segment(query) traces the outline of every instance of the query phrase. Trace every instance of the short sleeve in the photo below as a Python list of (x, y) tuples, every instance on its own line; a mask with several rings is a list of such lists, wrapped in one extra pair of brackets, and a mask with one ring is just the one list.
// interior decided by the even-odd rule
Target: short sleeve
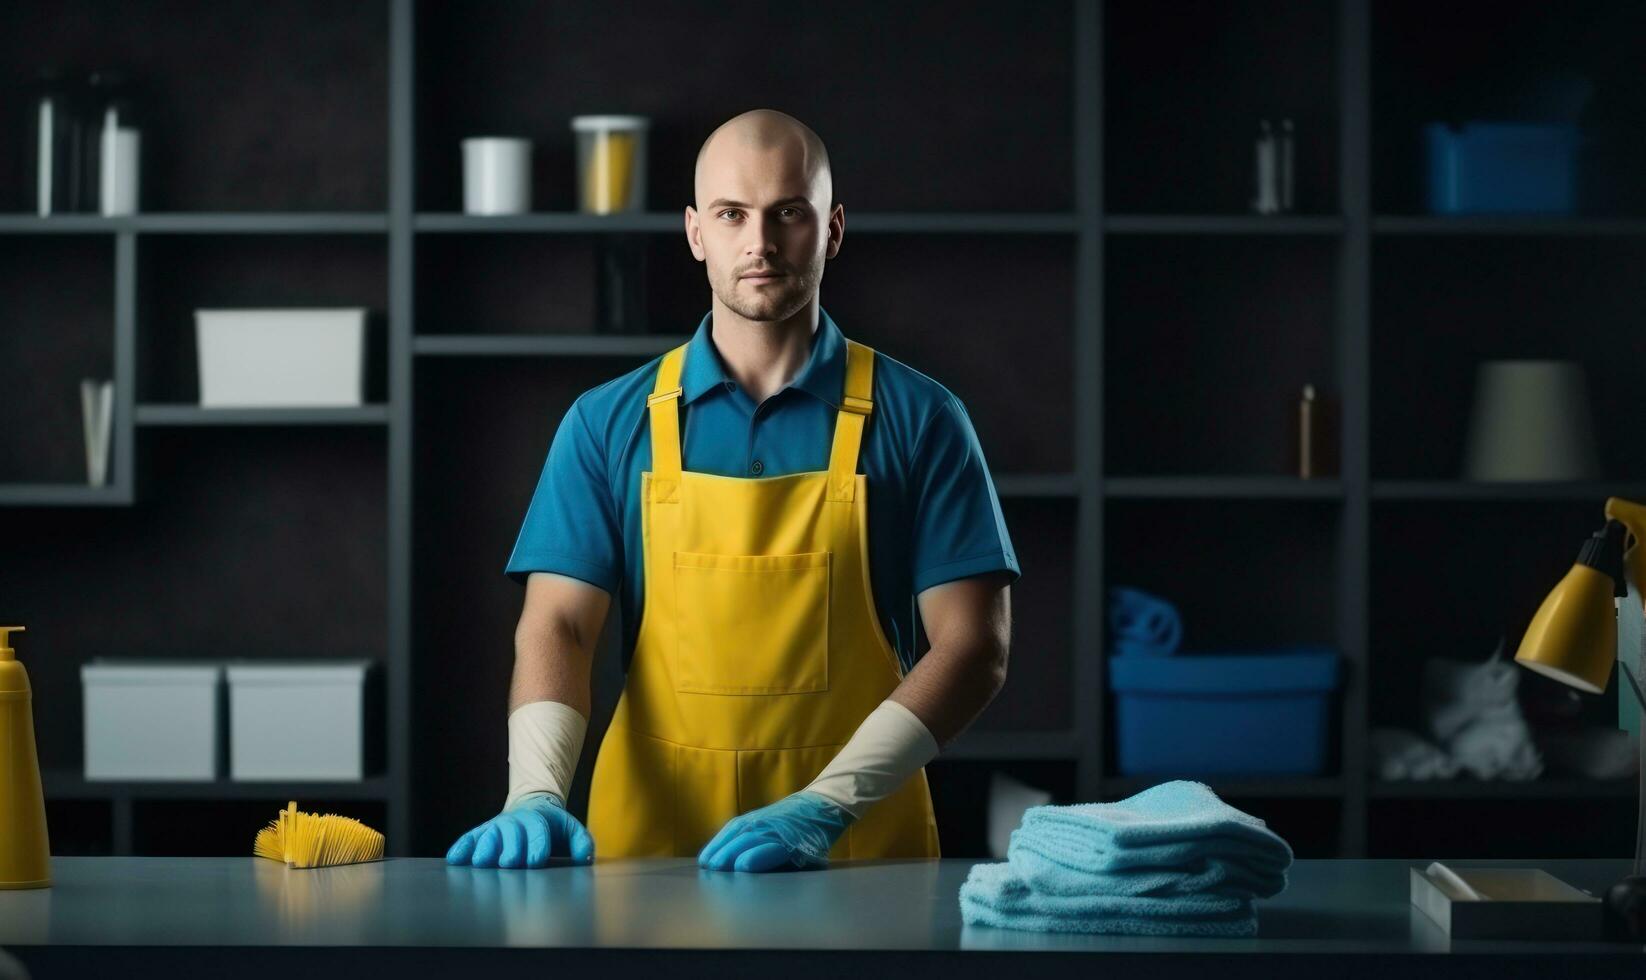
[(919, 435), (911, 463), (913, 591), (917, 593), (943, 582), (993, 571), (1008, 571), (1015, 583), (1021, 574), (984, 454), (965, 408), (953, 394), (946, 392), (944, 401)]
[(605, 461), (605, 450), (584, 418), (583, 396), (578, 397), (562, 418), (552, 443), (504, 574), (523, 585), (531, 571), (553, 572), (579, 578), (616, 595), (619, 588), (623, 554), (620, 524)]

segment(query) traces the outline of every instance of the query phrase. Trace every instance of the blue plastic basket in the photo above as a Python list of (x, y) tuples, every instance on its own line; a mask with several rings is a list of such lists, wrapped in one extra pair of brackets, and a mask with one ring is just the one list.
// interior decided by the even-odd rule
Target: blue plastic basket
[(1446, 123), (1430, 123), (1423, 127), (1427, 172), (1427, 205), (1433, 213), (1546, 213), (1569, 214), (1575, 211), (1577, 159), (1581, 137), (1575, 124), (1471, 122), (1455, 127)]
[(1339, 654), (1328, 648), (1309, 645), (1259, 653), (1198, 653), (1153, 657), (1110, 657), (1110, 688), (1115, 693), (1118, 766), (1121, 774), (1318, 774), (1324, 769), (1329, 696), (1339, 681)]

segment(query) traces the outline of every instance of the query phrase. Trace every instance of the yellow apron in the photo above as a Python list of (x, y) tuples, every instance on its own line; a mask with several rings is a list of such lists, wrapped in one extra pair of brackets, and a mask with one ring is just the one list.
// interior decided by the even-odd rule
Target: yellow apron
[[(623, 691), (595, 759), (588, 817), (598, 857), (695, 856), (728, 819), (804, 789), (902, 679), (901, 663), (880, 627), (869, 582), (866, 479), (856, 469), (872, 388), (873, 350), (848, 339), (844, 397), (836, 421), (829, 469), (754, 480), (681, 470), (679, 379), (688, 344), (673, 349), (663, 357), (648, 404), (653, 468), (642, 474), (643, 608), (636, 646)], [(927, 780), (922, 768), (848, 827), (830, 852), (831, 859), (939, 857), (939, 843)]]

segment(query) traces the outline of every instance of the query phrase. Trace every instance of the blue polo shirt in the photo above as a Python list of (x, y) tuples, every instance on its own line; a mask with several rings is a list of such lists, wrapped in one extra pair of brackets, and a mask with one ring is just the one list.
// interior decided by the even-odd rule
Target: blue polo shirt
[[(914, 666), (918, 593), (942, 582), (994, 571), (1007, 571), (1015, 583), (1021, 573), (982, 448), (962, 402), (941, 383), (877, 351), (872, 378), (872, 408), (859, 455), (859, 472), (866, 474), (870, 575), (878, 616), (906, 671)], [(620, 597), (623, 665), (630, 663), (644, 598), (640, 496), (641, 473), (652, 465), (647, 397), (654, 387), (661, 354), (640, 367), (580, 393), (560, 422), (504, 574), (523, 585), (530, 571), (546, 571), (577, 577)], [(730, 376), (711, 338), (712, 312), (705, 315), (690, 343), (681, 372), (682, 463), (683, 469), (750, 479), (827, 469), (846, 362), (845, 337), (822, 307), (807, 363), (787, 386), (758, 405)]]

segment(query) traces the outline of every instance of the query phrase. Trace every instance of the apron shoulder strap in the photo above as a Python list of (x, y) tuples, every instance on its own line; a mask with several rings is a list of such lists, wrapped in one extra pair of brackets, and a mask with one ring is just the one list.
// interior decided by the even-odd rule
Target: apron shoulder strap
[(872, 348), (847, 338), (847, 361), (840, 410), (837, 415), (829, 467), (828, 500), (846, 502), (854, 501), (859, 454), (866, 421), (874, 406), (871, 399), (874, 352)]
[(647, 399), (651, 439), (653, 484), (662, 499), (673, 499), (682, 466), (679, 430), (679, 400), (681, 396), (680, 376), (688, 344), (682, 344), (666, 353), (661, 360), (653, 390)]

